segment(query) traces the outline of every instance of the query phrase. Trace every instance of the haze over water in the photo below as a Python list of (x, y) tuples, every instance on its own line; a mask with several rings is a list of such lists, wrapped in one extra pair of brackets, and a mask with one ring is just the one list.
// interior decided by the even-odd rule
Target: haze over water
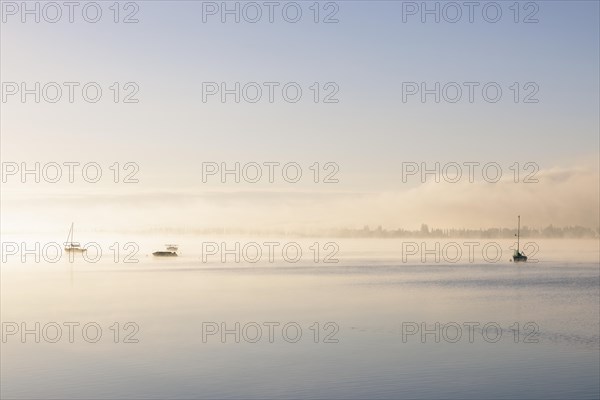
[[(600, 118), (600, 2), (596, 1), (219, 1), (159, 0), (58, 2), (1, 0), (0, 29), (0, 258), (0, 397), (8, 399), (243, 399), (247, 398), (468, 399), (599, 399), (600, 395)], [(512, 263), (515, 249), (528, 256), (527, 263)]]

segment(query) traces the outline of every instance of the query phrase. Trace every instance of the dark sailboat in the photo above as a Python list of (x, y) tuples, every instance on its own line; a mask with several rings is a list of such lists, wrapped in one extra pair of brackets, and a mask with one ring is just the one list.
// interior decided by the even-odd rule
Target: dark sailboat
[(526, 256), (521, 252), (520, 251), (520, 216), (518, 216), (518, 228), (516, 236), (517, 236), (517, 248), (514, 253), (513, 256), (513, 261), (516, 262), (526, 262), (527, 260), (527, 256)]

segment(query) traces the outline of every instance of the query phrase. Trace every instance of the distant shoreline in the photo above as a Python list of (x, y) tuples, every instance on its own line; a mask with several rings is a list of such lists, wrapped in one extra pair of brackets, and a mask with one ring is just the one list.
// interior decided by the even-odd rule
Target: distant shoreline
[[(213, 228), (180, 228), (158, 227), (139, 229), (115, 229), (93, 228), (89, 229), (81, 228), (80, 233), (118, 234), (137, 235), (182, 236), (239, 236), (272, 237), (323, 238), (391, 239), (514, 239), (518, 230), (511, 228), (497, 228), (475, 229), (453, 228), (430, 228), (424, 224), (419, 230), (399, 229), (386, 229), (379, 226), (373, 229), (368, 226), (358, 229), (345, 228), (329, 229), (257, 229)], [(526, 226), (521, 228), (521, 238), (547, 239), (600, 239), (600, 228), (593, 229), (580, 226), (560, 227), (550, 225), (544, 228), (530, 228)], [(47, 230), (36, 232), (16, 231), (0, 231), (1, 235), (42, 234), (55, 234), (56, 232)]]
[[(187, 228), (154, 228), (139, 230), (123, 231), (122, 233), (168, 235), (187, 235), (228, 236), (241, 235), (245, 236), (298, 237), (362, 238), (395, 239), (399, 238), (422, 239), (502, 239), (512, 239), (517, 234), (516, 229), (508, 228), (467, 229), (451, 228), (446, 229), (430, 228), (424, 224), (420, 230), (394, 229), (386, 229), (379, 227), (372, 229), (366, 226), (361, 229), (342, 228), (338, 229), (299, 230), (269, 229), (259, 230), (216, 228), (197, 229)], [(595, 239), (600, 238), (600, 229), (593, 229), (580, 226), (560, 227), (550, 226), (543, 228), (537, 228), (521, 227), (521, 237), (526, 238), (551, 239)], [(105, 230), (95, 230), (95, 232), (112, 232)]]

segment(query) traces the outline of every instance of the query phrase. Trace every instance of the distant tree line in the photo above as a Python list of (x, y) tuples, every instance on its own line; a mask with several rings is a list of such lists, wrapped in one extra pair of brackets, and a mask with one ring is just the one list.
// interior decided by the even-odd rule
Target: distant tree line
[[(338, 234), (342, 237), (366, 237), (389, 238), (408, 237), (417, 238), (511, 238), (515, 236), (517, 232), (517, 228), (484, 228), (476, 229), (454, 228), (431, 228), (426, 224), (422, 224), (420, 230), (396, 229), (387, 230), (379, 226), (374, 229), (370, 229), (369, 226), (365, 226), (361, 229), (339, 229)], [(600, 228), (594, 229), (578, 226), (557, 227), (550, 225), (544, 228), (532, 228), (525, 226), (521, 227), (521, 237), (552, 238), (595, 238), (599, 237)]]
[[(516, 228), (485, 228), (476, 229), (454, 228), (431, 228), (426, 224), (422, 224), (420, 229), (414, 230), (400, 228), (396, 229), (386, 229), (381, 226), (372, 229), (368, 226), (356, 229), (348, 228), (312, 230), (306, 229), (301, 231), (292, 229), (267, 229), (193, 228), (171, 228), (159, 227), (151, 228), (146, 232), (166, 234), (231, 235), (287, 236), (304, 237), (316, 237), (369, 238), (513, 238), (517, 232)], [(521, 238), (557, 238), (572, 239), (595, 238), (600, 237), (600, 228), (593, 229), (580, 226), (574, 226), (558, 227), (551, 225), (544, 228), (531, 228), (527, 226), (521, 227)]]

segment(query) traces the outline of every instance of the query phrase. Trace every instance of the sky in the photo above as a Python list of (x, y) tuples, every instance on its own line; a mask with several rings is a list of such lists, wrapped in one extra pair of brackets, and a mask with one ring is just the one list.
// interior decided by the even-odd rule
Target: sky
[[(267, 7), (257, 1), (263, 15), (259, 22), (234, 21), (234, 15), (208, 14), (223, 3), (192, 1), (143, 1), (119, 3), (119, 23), (114, 22), (113, 2), (98, 2), (103, 14), (97, 23), (86, 22), (78, 8), (69, 24), (65, 7), (58, 23), (21, 18), (20, 2), (2, 2), (0, 71), (2, 86), (0, 153), (4, 173), (12, 166), (73, 162), (99, 164), (103, 174), (99, 182), (89, 183), (77, 175), (74, 183), (25, 180), (19, 174), (3, 176), (1, 203), (2, 231), (66, 229), (71, 220), (88, 229), (145, 229), (150, 227), (306, 229), (373, 226), (418, 228), (422, 222), (437, 227), (465, 227), (512, 226), (518, 213), (529, 226), (576, 225), (599, 227), (599, 3), (595, 1), (554, 1), (493, 3), (503, 12), (496, 23), (490, 2), (479, 2), (469, 23), (468, 8), (461, 7), (462, 17), (453, 24), (453, 5), (464, 3), (428, 2), (426, 6), (440, 8), (440, 23), (431, 15), (421, 16), (422, 2), (380, 1), (318, 2), (319, 22), (315, 23), (314, 2), (278, 2), (270, 24)], [(274, 182), (222, 182), (218, 174), (203, 181), (203, 163), (225, 163), (232, 169), (235, 163), (298, 163), (303, 179), (291, 184), (278, 175)], [(500, 165), (503, 177), (496, 183), (487, 182), (478, 166), (473, 183), (464, 177), (455, 183), (402, 175), (409, 162), (427, 166), (471, 163)], [(23, 82), (33, 89), (35, 82), (78, 82), (72, 104), (64, 96), (56, 103), (6, 93)], [(260, 84), (264, 96), (256, 103), (203, 93), (207, 82), (225, 83), (228, 88), (254, 81)], [(455, 81), (438, 103), (433, 96), (407, 95), (407, 83), (434, 89), (436, 81), (442, 86)], [(103, 89), (101, 100), (93, 104), (82, 99), (80, 87), (92, 81)], [(294, 103), (283, 100), (282, 87), (291, 81), (302, 89), (302, 98)], [(481, 87), (489, 83), (503, 91), (498, 102), (486, 101)], [(287, 22), (281, 11), (286, 4), (292, 20), (296, 8), (303, 10), (297, 23)], [(267, 100), (265, 82), (277, 82), (272, 103)], [(457, 85), (463, 90), (458, 102), (448, 101)], [(335, 169), (336, 183), (322, 183), (324, 176)], [(124, 175), (135, 170), (136, 183), (123, 183)], [(476, 83), (472, 103), (464, 82)], [(119, 82), (119, 103), (114, 103), (112, 85)], [(135, 91), (136, 103), (123, 103), (124, 96)], [(114, 183), (114, 162), (119, 162), (119, 183)], [(313, 163), (318, 162), (319, 183), (314, 183)], [(531, 170), (538, 182), (522, 182)], [(254, 15), (245, 2), (239, 2), (238, 8)], [(131, 12), (138, 23), (121, 22)], [(515, 184), (514, 163), (521, 172)], [(338, 102), (323, 102), (328, 93)], [(322, 22), (329, 14), (337, 23)], [(318, 102), (313, 101), (318, 86)]]

